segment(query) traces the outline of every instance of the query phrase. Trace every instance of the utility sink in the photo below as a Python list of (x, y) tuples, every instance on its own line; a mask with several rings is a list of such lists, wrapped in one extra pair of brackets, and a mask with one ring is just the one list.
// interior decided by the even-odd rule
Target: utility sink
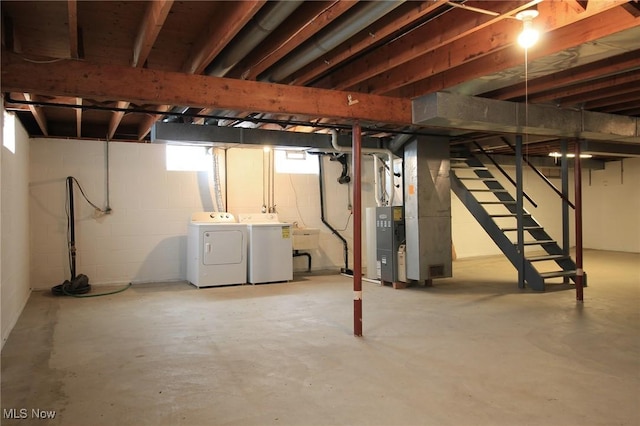
[(319, 229), (315, 228), (293, 228), (293, 250), (310, 250), (317, 249), (319, 245)]

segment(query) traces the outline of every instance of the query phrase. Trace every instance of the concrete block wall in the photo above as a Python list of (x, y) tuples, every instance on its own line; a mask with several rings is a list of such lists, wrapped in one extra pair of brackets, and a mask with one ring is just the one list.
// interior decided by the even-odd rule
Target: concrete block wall
[[(110, 161), (110, 205), (113, 213), (100, 216), (83, 198), (79, 190), (75, 189), (77, 272), (88, 275), (92, 283), (118, 283), (172, 280), (185, 280), (186, 239), (187, 227), (192, 212), (203, 210), (203, 199), (212, 195), (200, 193), (197, 172), (166, 171), (165, 145), (113, 143), (109, 144)], [(106, 207), (106, 141), (80, 141), (53, 139), (33, 139), (31, 143), (30, 197), (32, 202), (31, 215), (31, 262), (32, 284), (34, 288), (47, 288), (60, 283), (69, 277), (66, 236), (67, 221), (65, 209), (67, 175), (76, 177), (90, 200), (101, 208)]]
[[(120, 143), (110, 143), (111, 215), (98, 217), (76, 190), (77, 222), (78, 272), (88, 274), (93, 283), (125, 283), (131, 281), (184, 280), (186, 275), (185, 254), (187, 224), (192, 212), (210, 209), (212, 195), (210, 187), (202, 191), (198, 172), (178, 172), (165, 170), (165, 145)], [(72, 174), (78, 178), (91, 200), (103, 208), (105, 201), (105, 142), (46, 139), (35, 139), (30, 142), (30, 180), (31, 282), (33, 288), (48, 288), (68, 278), (66, 242), (65, 177)], [(588, 176), (585, 170), (585, 247), (638, 252), (638, 225), (634, 215), (637, 210), (626, 208), (637, 205), (637, 190), (634, 186), (640, 166), (637, 159), (625, 160), (625, 182), (614, 188), (614, 181), (607, 177), (607, 186), (597, 184), (598, 173), (620, 175), (612, 162), (608, 171), (592, 172), (592, 187), (588, 186)], [(344, 266), (342, 243), (320, 222), (318, 175), (284, 174), (275, 173), (275, 203), (281, 219), (321, 230), (319, 249), (312, 251), (314, 269), (337, 269)], [(259, 211), (262, 205), (262, 149), (234, 148), (227, 151), (228, 181), (228, 210), (235, 214)], [(498, 254), (498, 249), (457, 199), (452, 196), (453, 240), (459, 258)], [(342, 232), (350, 244), (349, 267), (353, 265), (352, 246), (353, 218), (348, 210), (348, 187), (337, 182), (342, 166), (325, 158), (326, 219)], [(532, 172), (525, 170), (525, 188), (541, 207), (526, 206), (555, 239), (561, 239), (559, 198)], [(373, 165), (370, 157), (365, 157), (363, 164), (363, 207), (373, 206)], [(306, 266), (306, 258), (295, 258), (295, 270), (302, 271)]]
[[(319, 181), (317, 174), (290, 174), (274, 173), (274, 194), (276, 207), (280, 220), (292, 223), (297, 223), (299, 227), (316, 228), (320, 229), (319, 246), (318, 250), (311, 250), (313, 270), (336, 269), (344, 266), (343, 243), (322, 223), (320, 212)], [(262, 177), (263, 155), (262, 149), (250, 148), (234, 148), (227, 151), (228, 177), (228, 210), (234, 214), (259, 212), (263, 203)], [(353, 267), (353, 218), (348, 208), (353, 199), (353, 185), (340, 184), (336, 181), (342, 170), (341, 164), (323, 157), (324, 173), (325, 219), (346, 238), (349, 248), (349, 268)], [(375, 205), (373, 186), (373, 160), (365, 155), (362, 162), (363, 174), (363, 209)], [(294, 258), (294, 271), (304, 271), (307, 266), (305, 257)]]
[(584, 209), (583, 213), (584, 231), (584, 246), (591, 248), (605, 250), (632, 252), (640, 253), (640, 158), (631, 158), (618, 161), (607, 162), (604, 170), (583, 171), (583, 197)]
[(24, 307), (30, 294), (29, 245), (29, 199), (28, 195), (29, 173), (29, 141), (28, 136), (20, 122), (10, 115), (5, 123), (4, 112), (2, 108), (2, 128), (6, 124), (14, 128), (8, 136), (10, 138), (14, 136), (14, 152), (4, 145), (8, 141), (4, 136), (4, 130), (0, 147), (0, 237), (1, 241), (0, 250), (0, 306), (1, 312), (0, 319), (2, 344), (3, 346)]

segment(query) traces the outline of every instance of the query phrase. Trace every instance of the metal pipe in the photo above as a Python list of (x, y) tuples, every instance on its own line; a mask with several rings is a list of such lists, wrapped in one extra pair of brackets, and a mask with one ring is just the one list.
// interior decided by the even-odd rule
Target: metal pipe
[(517, 243), (518, 253), (520, 257), (518, 267), (518, 284), (519, 288), (524, 288), (525, 282), (524, 264), (525, 260), (524, 249), (524, 229), (523, 182), (523, 167), (522, 144), (522, 136), (517, 134), (515, 152), (516, 160), (516, 205), (517, 227)]
[(381, 202), (380, 187), (380, 170), (379, 161), (380, 161), (378, 156), (374, 154), (373, 156), (374, 162), (373, 166), (374, 168), (374, 190), (376, 206), (381, 208), (382, 204)]
[[(569, 206), (567, 202), (569, 195), (569, 185), (568, 162), (567, 151), (568, 153), (568, 144), (566, 139), (562, 139), (561, 142), (561, 189), (565, 197), (562, 202), (562, 251), (565, 256), (570, 256), (570, 240), (569, 217)], [(571, 279), (568, 277), (564, 277), (563, 282), (567, 285)]]
[(349, 270), (348, 257), (348, 244), (346, 239), (326, 220), (324, 210), (324, 174), (323, 155), (319, 153), (318, 157), (319, 163), (319, 186), (320, 208), (320, 217), (323, 224), (332, 231), (332, 234), (342, 241), (343, 245), (344, 260), (345, 266), (341, 272), (348, 273), (353, 272)]
[(277, 1), (270, 10), (256, 19), (251, 19), (247, 25), (247, 29), (242, 32), (233, 40), (228, 49), (225, 49), (205, 70), (205, 75), (221, 77), (225, 75), (245, 56), (249, 53), (290, 15), (297, 8), (304, 2), (297, 0)]
[(76, 277), (76, 259), (75, 236), (75, 219), (74, 206), (73, 183), (73, 176), (69, 176), (65, 179), (67, 180), (68, 202), (69, 215), (68, 216), (69, 238), (68, 243), (69, 247), (70, 259), (70, 272), (71, 276), (70, 281), (73, 281)]
[[(389, 199), (388, 201), (389, 205), (393, 205), (394, 198), (393, 175), (393, 161), (394, 155), (389, 149), (379, 148), (362, 148), (361, 146), (360, 151), (367, 154), (375, 154), (377, 153), (386, 155), (390, 166), (386, 168), (389, 174), (389, 180), (386, 181), (387, 192), (389, 193)], [(349, 148), (338, 145), (338, 133), (335, 129), (331, 129), (331, 142), (332, 146), (336, 151), (346, 153), (352, 152), (352, 147)]]
[(257, 79), (261, 81), (277, 82), (284, 79), (293, 73), (342, 43), (365, 28), (402, 4), (405, 1), (374, 1), (365, 3), (364, 2), (361, 8), (346, 19), (326, 30), (319, 36), (315, 37), (310, 41), (303, 45), (301, 49), (297, 50), (285, 60), (271, 69), (268, 74), (262, 75)]
[(354, 195), (353, 210), (354, 218), (353, 229), (354, 241), (353, 245), (354, 257), (354, 272), (353, 277), (354, 299), (354, 336), (362, 336), (362, 217), (361, 213), (362, 209), (362, 185), (361, 168), (362, 154), (361, 147), (362, 139), (361, 130), (358, 120), (353, 124), (352, 143), (352, 158), (354, 178)]
[(575, 195), (575, 223), (576, 245), (576, 277), (575, 281), (576, 291), (576, 300), (583, 303), (583, 278), (584, 274), (583, 265), (583, 246), (582, 223), (582, 183), (581, 162), (580, 158), (581, 148), (579, 141), (575, 141), (575, 148), (574, 171)]

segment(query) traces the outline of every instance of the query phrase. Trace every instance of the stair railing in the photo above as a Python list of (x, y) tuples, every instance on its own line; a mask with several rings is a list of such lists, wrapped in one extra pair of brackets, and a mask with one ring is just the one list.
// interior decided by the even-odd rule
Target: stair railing
[[(540, 171), (526, 158), (523, 157), (523, 159), (526, 163), (555, 193), (572, 208), (575, 209), (575, 205), (571, 201)], [(505, 137), (501, 137), (502, 141), (508, 146), (515, 152), (515, 148)]]
[[(474, 142), (474, 145), (478, 148), (481, 153), (487, 157), (490, 161), (503, 175), (514, 187), (518, 187), (516, 183), (511, 177), (492, 157), (488, 152), (486, 152), (478, 142)], [(523, 192), (523, 196), (536, 208), (538, 207), (537, 203), (527, 194)]]

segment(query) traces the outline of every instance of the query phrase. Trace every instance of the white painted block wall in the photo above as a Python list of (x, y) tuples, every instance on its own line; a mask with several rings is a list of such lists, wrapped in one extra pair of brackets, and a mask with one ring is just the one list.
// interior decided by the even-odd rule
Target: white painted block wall
[[(198, 188), (198, 173), (165, 171), (165, 145), (120, 143), (111, 143), (111, 215), (94, 219), (92, 209), (76, 194), (78, 209), (77, 219), (78, 272), (88, 274), (93, 283), (125, 283), (131, 281), (184, 280), (186, 275), (185, 252), (187, 224), (192, 212), (204, 210), (210, 204), (211, 194), (201, 194)], [(61, 282), (69, 276), (66, 253), (65, 177), (72, 174), (78, 178), (91, 199), (103, 207), (105, 200), (105, 142), (46, 139), (31, 139), (30, 188), (31, 275), (33, 288), (48, 288)], [(638, 251), (639, 224), (636, 219), (638, 203), (637, 178), (640, 168), (638, 160), (625, 160), (625, 183), (613, 188), (614, 181), (608, 178), (606, 187), (594, 184), (597, 172), (592, 172), (592, 187), (588, 186), (586, 170), (584, 189), (585, 215), (585, 247), (615, 250)], [(337, 269), (344, 266), (342, 244), (320, 221), (317, 175), (275, 174), (275, 200), (281, 219), (321, 229), (320, 248), (312, 253), (314, 269)], [(236, 214), (260, 211), (262, 204), (262, 149), (234, 148), (228, 151), (228, 210)], [(459, 258), (498, 254), (498, 249), (452, 193), (453, 240)], [(349, 267), (353, 266), (352, 220), (347, 209), (347, 186), (336, 183), (342, 167), (325, 159), (326, 218), (337, 228), (342, 229), (350, 248)], [(555, 239), (561, 239), (559, 198), (530, 172), (525, 172), (525, 188), (541, 205), (537, 209), (526, 206)], [(364, 157), (363, 207), (374, 205), (372, 159)], [(305, 270), (306, 258), (298, 258), (293, 262), (297, 271)], [(617, 174), (613, 169), (602, 173)]]
[[(86, 203), (76, 188), (75, 194), (76, 222), (77, 272), (88, 275), (92, 283), (118, 283), (173, 280), (185, 280), (186, 239), (187, 227), (192, 211), (203, 211), (203, 203), (198, 189), (197, 172), (166, 171), (165, 145), (125, 143), (111, 142), (110, 147), (110, 198), (111, 214), (97, 217), (93, 208)], [(70, 276), (66, 248), (65, 178), (70, 175), (77, 178), (91, 201), (101, 207), (106, 206), (106, 142), (51, 139), (33, 139), (32, 143), (30, 196), (32, 201), (31, 218), (32, 254), (32, 280), (34, 288), (47, 288), (60, 283)]]
[[(4, 344), (14, 326), (28, 299), (30, 292), (29, 259), (29, 200), (28, 196), (29, 170), (29, 141), (28, 136), (19, 121), (15, 119), (15, 153), (4, 146), (4, 136), (0, 145), (0, 236), (1, 240), (0, 257), (0, 294), (2, 346)], [(0, 114), (4, 115), (4, 110), (0, 110)]]
[(583, 216), (585, 230), (584, 235), (584, 246), (591, 248), (605, 250), (632, 252), (640, 253), (640, 158), (632, 158), (619, 161), (607, 162), (604, 170), (587, 171), (583, 171), (583, 197), (585, 206)]
[[(320, 229), (320, 249), (308, 251), (312, 256), (312, 269), (317, 270), (342, 268), (345, 264), (344, 260), (343, 243), (322, 223), (320, 212), (319, 181), (317, 174), (287, 174), (275, 173), (275, 205), (281, 221), (297, 223), (299, 227), (316, 228)], [(263, 204), (262, 168), (264, 155), (262, 149), (234, 148), (227, 151), (228, 177), (228, 210), (234, 214), (259, 212)], [(349, 268), (353, 268), (353, 218), (348, 208), (353, 199), (353, 185), (339, 184), (337, 180), (342, 170), (341, 164), (323, 157), (324, 171), (325, 219), (346, 238), (349, 248)], [(376, 205), (373, 196), (373, 160), (368, 156), (364, 156), (362, 164), (363, 176), (363, 208)], [(307, 257), (296, 257), (294, 261), (294, 271), (305, 271), (307, 266)]]

